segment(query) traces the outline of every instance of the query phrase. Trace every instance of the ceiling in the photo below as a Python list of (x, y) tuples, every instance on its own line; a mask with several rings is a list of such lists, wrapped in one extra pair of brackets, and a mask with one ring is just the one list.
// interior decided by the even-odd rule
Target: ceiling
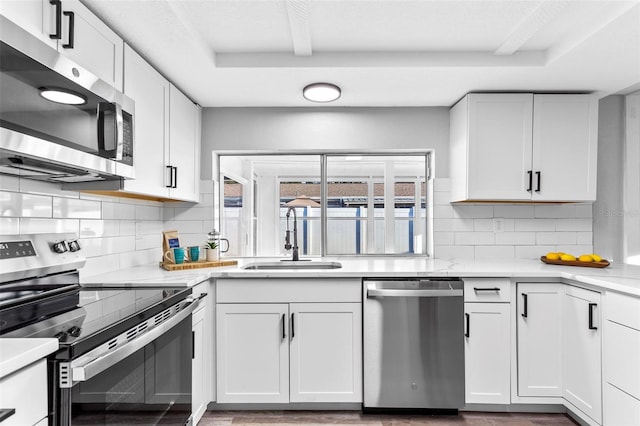
[(332, 82), (342, 87), (342, 97), (330, 106), (450, 106), (466, 93), (473, 91), (593, 92), (603, 96), (614, 93), (629, 93), (640, 88), (640, 1), (590, 0), (488, 1), (370, 0), (81, 0), (170, 80), (196, 102), (205, 107), (274, 106), (319, 106), (302, 98), (302, 87), (313, 82)]

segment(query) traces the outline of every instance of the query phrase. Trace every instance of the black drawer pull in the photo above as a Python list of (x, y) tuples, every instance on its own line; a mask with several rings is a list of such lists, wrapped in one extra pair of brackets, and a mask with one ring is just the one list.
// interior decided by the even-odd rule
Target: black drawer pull
[(523, 312), (521, 315), (522, 317), (527, 318), (528, 302), (528, 295), (524, 293), (522, 293), (524, 305), (523, 306)]
[(537, 190), (536, 188), (535, 192), (540, 192), (541, 190), (541, 173), (540, 171), (536, 171), (537, 179)]
[(534, 171), (530, 170), (526, 173), (528, 173), (528, 177), (529, 183), (527, 190), (527, 192), (531, 192), (532, 191), (533, 181), (533, 172)]
[(61, 32), (62, 20), (62, 5), (60, 0), (50, 0), (49, 3), (55, 6), (55, 33), (49, 35), (51, 39), (58, 40), (62, 38)]
[(589, 302), (588, 307), (589, 313), (588, 311), (589, 317), (589, 327), (587, 327), (591, 330), (597, 330), (598, 328), (593, 325), (593, 308), (597, 306), (597, 304), (595, 303), (590, 303)]
[(500, 290), (501, 289), (497, 287), (491, 288), (480, 288), (474, 287), (474, 292), (480, 292), (484, 291), (499, 292)]
[(469, 313), (465, 313), (466, 324), (466, 328), (465, 337), (470, 337), (470, 315)]
[(291, 316), (291, 338), (293, 339), (295, 336), (295, 324), (294, 313), (292, 313)]
[(63, 48), (68, 49), (73, 49), (74, 47), (75, 29), (75, 13), (70, 11), (65, 11), (62, 15), (68, 16), (69, 20), (68, 43), (62, 45)]
[(285, 325), (286, 316), (283, 312), (282, 317), (282, 339), (284, 340), (286, 338)]

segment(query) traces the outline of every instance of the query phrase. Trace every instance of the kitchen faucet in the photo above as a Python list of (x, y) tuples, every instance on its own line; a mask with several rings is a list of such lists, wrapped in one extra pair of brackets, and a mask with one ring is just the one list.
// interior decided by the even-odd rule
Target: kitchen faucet
[[(297, 232), (297, 218), (296, 207), (320, 207), (320, 204), (314, 201), (307, 196), (301, 195), (285, 204), (288, 208), (286, 215), (285, 245), (284, 246), (285, 250), (289, 250), (293, 249), (292, 254), (292, 261), (299, 261), (299, 252)], [(289, 222), (290, 215), (293, 210), (293, 245), (291, 244), (291, 240)]]

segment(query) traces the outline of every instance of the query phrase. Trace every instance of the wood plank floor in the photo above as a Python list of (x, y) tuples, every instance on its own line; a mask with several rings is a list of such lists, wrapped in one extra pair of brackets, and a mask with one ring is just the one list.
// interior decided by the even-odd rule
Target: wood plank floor
[(403, 415), (365, 414), (355, 411), (207, 411), (197, 426), (249, 426), (260, 425), (279, 426), (304, 425), (308, 426), (319, 425), (356, 425), (379, 426), (412, 426), (416, 425), (445, 426), (457, 425), (492, 426), (504, 425), (515, 426), (573, 426), (577, 424), (568, 416), (564, 414), (514, 413), (494, 413), (462, 412), (457, 416)]

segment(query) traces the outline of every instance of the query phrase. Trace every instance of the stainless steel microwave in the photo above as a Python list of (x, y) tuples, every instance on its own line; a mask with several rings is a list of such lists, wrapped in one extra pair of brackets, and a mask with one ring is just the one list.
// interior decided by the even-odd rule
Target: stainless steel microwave
[(0, 16), (0, 173), (40, 180), (66, 183), (134, 178), (133, 151), (134, 102), (111, 86), (3, 16)]

